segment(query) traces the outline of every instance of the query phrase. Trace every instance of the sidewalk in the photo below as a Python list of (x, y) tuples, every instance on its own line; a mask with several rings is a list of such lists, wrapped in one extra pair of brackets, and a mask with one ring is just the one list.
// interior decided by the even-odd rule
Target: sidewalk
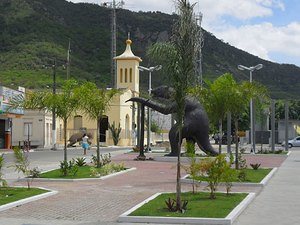
[(300, 150), (293, 150), (289, 157), (285, 160), (277, 172), (267, 185), (235, 222), (234, 225), (296, 225), (300, 224), (300, 215), (299, 211), (300, 207)]
[[(176, 179), (176, 163), (172, 162), (142, 161), (138, 161), (132, 160), (137, 156), (137, 152), (133, 154), (117, 154), (113, 157), (113, 161), (118, 163), (122, 162), (128, 167), (136, 167), (136, 170), (126, 173), (121, 176), (116, 176), (105, 180), (81, 182), (34, 182), (32, 186), (40, 186), (60, 191), (56, 195), (1, 212), (0, 213), (0, 225), (79, 225), (130, 225), (127, 223), (116, 223), (118, 216), (140, 202), (157, 192), (174, 192)], [(295, 151), (289, 156), (275, 175), (261, 193), (244, 213), (242, 213), (235, 225), (259, 224), (288, 224), (295, 225), (300, 223), (290, 220), (294, 218), (299, 219), (298, 212), (299, 200), (298, 188), (300, 184), (300, 178), (298, 178), (300, 162), (300, 152)], [(261, 157), (249, 155), (249, 161), (257, 162), (259, 158), (263, 166), (280, 166), (283, 160), (276, 156), (272, 157), (265, 156)], [(257, 188), (241, 187), (235, 187), (232, 191), (250, 191), (258, 193), (262, 190)], [(276, 217), (282, 217), (280, 212), (285, 212), (284, 217), (291, 219), (284, 223)], [(191, 185), (182, 184), (182, 191), (191, 191)], [(256, 219), (265, 221), (260, 223), (256, 222)], [(18, 186), (23, 184), (17, 181)], [(299, 159), (299, 163), (294, 161)], [(265, 220), (269, 217), (270, 221)], [(148, 157), (153, 154), (147, 154)], [(275, 221), (271, 219), (276, 218)], [(287, 181), (288, 185), (284, 182)]]

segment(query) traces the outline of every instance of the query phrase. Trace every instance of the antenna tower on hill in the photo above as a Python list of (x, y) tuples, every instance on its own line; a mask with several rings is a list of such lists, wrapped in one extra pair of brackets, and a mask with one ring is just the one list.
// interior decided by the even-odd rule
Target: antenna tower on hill
[(122, 0), (118, 2), (117, 2), (114, 0), (110, 2), (105, 2), (100, 5), (111, 9), (112, 9), (111, 29), (111, 36), (112, 34), (111, 43), (111, 72), (112, 80), (111, 84), (113, 88), (116, 88), (116, 63), (114, 59), (115, 56), (116, 58), (116, 38), (117, 40), (116, 33), (117, 33), (116, 30), (117, 30), (116, 25), (116, 9), (123, 8), (123, 5), (126, 3)]

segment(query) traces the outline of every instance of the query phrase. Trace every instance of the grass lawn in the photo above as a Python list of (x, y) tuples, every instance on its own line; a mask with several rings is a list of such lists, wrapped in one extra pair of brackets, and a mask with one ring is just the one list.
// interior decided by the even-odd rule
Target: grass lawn
[(49, 191), (41, 189), (35, 188), (29, 188), (31, 189), (20, 187), (0, 187), (0, 205), (2, 205), (16, 201), (26, 198), (45, 193)]
[(66, 176), (63, 176), (60, 170), (61, 169), (57, 169), (49, 171), (45, 173), (40, 174), (39, 178), (45, 178), (64, 179), (71, 179), (90, 178), (99, 178), (101, 174), (101, 176), (102, 176), (121, 171), (125, 169), (122, 165), (117, 166), (119, 165), (107, 164), (111, 166), (106, 165), (100, 168), (97, 168), (93, 166), (86, 166), (78, 167), (78, 171), (75, 175), (71, 174)]
[[(258, 170), (250, 169), (246, 169), (246, 180), (245, 182), (255, 183), (259, 183), (270, 173), (272, 169), (268, 168), (259, 168)], [(237, 176), (235, 181), (237, 182), (239, 181)]]
[[(259, 183), (269, 174), (272, 169), (268, 168), (260, 168), (257, 170), (252, 169), (248, 168), (250, 169), (246, 169), (246, 180), (242, 182), (257, 183)], [(237, 174), (232, 182), (241, 182), (238, 178)], [(196, 179), (197, 180), (205, 181), (205, 178), (202, 176), (201, 176)], [(189, 179), (191, 179), (190, 176)]]
[(224, 193), (216, 193), (216, 199), (209, 199), (209, 192), (200, 192), (193, 194), (190, 192), (182, 193), (182, 200), (188, 200), (187, 209), (185, 213), (169, 212), (167, 209), (165, 202), (169, 197), (172, 199), (176, 199), (175, 193), (162, 194), (147, 203), (130, 214), (129, 216), (152, 216), (175, 217), (193, 217), (216, 218), (223, 218), (227, 216), (247, 195), (247, 193), (234, 193), (227, 195)]

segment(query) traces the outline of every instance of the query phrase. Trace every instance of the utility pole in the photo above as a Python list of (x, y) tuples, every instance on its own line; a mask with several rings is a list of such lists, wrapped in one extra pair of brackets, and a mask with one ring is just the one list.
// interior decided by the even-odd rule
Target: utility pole
[[(56, 111), (54, 108), (52, 111), (52, 146), (51, 150), (57, 150), (57, 140), (56, 123)], [(43, 65), (43, 68), (47, 69), (48, 68), (52, 68), (53, 72), (52, 77), (53, 77), (52, 90), (53, 95), (57, 94), (56, 93), (57, 84), (56, 81), (56, 76), (57, 62), (55, 57), (52, 64), (49, 64)], [(62, 66), (64, 69), (66, 66), (66, 64), (62, 64), (58, 67)]]
[(199, 40), (198, 47), (198, 52), (196, 66), (197, 82), (198, 86), (199, 84), (202, 89), (203, 83), (203, 79), (202, 62), (202, 49), (204, 45), (204, 41), (201, 24), (202, 22), (203, 15), (200, 11), (195, 17), (196, 21), (199, 27), (199, 31), (198, 36)]
[(105, 2), (102, 4), (101, 5), (108, 8), (112, 9), (111, 29), (111, 71), (112, 81), (111, 86), (114, 88), (116, 88), (116, 82), (117, 78), (116, 71), (116, 63), (114, 59), (115, 56), (116, 58), (116, 38), (117, 40), (116, 34), (117, 30), (116, 25), (117, 18), (116, 17), (116, 9), (122, 8), (125, 3), (123, 0), (119, 1), (121, 2), (117, 2), (114, 0), (111, 2)]

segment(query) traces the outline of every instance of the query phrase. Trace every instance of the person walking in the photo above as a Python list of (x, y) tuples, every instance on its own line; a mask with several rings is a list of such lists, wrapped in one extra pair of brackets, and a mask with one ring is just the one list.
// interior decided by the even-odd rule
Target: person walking
[(84, 133), (82, 140), (82, 146), (84, 151), (84, 155), (86, 155), (86, 151), (89, 147), (88, 140), (89, 139), (87, 135), (85, 134)]

